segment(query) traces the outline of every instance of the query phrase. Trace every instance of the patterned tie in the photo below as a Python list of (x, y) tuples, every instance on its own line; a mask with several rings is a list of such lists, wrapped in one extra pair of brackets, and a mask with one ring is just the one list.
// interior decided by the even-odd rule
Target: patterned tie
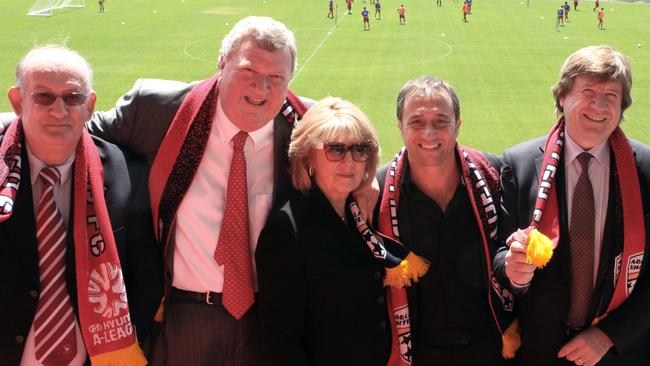
[(232, 140), (234, 146), (226, 197), (226, 203), (217, 247), (213, 256), (219, 265), (224, 265), (223, 305), (230, 313), (234, 317), (239, 320), (254, 303), (254, 283), (249, 234), (248, 198), (246, 172), (246, 163), (243, 148), (248, 136), (246, 132), (240, 131)]
[(36, 226), (38, 247), (40, 282), (40, 297), (33, 326), (35, 335), (35, 355), (37, 360), (45, 365), (68, 365), (77, 353), (75, 327), (75, 317), (66, 285), (65, 275), (66, 229), (61, 215), (56, 207), (54, 199), (54, 184), (58, 182), (60, 178), (59, 171), (55, 168), (46, 167), (41, 170), (42, 194), (38, 206), (38, 213)]
[(582, 170), (574, 189), (571, 217), (571, 225), (569, 230), (572, 278), (571, 285), (571, 301), (569, 311), (569, 323), (571, 327), (578, 328), (583, 326), (587, 323), (592, 299), (593, 285), (595, 222), (594, 195), (593, 190), (588, 174), (588, 168), (592, 155), (583, 151), (578, 157)]

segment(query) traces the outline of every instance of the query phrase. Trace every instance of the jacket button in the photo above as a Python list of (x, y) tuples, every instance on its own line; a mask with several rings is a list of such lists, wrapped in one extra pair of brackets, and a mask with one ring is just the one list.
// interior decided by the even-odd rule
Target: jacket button
[(35, 290), (31, 290), (30, 292), (30, 296), (35, 299), (39, 298), (38, 297), (38, 292)]
[(384, 304), (385, 300), (385, 297), (383, 296), (379, 296), (376, 300), (377, 304)]
[(14, 339), (17, 344), (22, 344), (24, 341), (25, 340), (23, 336), (21, 335), (16, 335)]
[(378, 271), (377, 270), (374, 274), (374, 279), (376, 280), (380, 280), (382, 276), (380, 272)]
[(387, 326), (387, 325), (385, 321), (381, 321), (379, 324), (379, 330), (385, 330)]

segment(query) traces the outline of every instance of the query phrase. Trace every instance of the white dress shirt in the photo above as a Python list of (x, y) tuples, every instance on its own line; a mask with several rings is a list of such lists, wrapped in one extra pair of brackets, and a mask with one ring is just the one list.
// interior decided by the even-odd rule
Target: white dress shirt
[[(217, 109), (204, 154), (190, 186), (177, 211), (175, 238), (173, 287), (198, 292), (222, 292), (224, 268), (216, 263), (214, 256), (220, 232), (224, 212), (227, 187), (233, 151), (232, 138), (240, 131), (228, 118), (223, 111), (220, 100), (217, 100)], [(271, 207), (274, 184), (274, 167), (273, 120), (256, 131), (250, 132), (244, 147), (247, 179), (251, 254), (255, 271), (255, 250), (258, 237), (264, 225)], [(255, 289), (257, 292), (257, 278), (255, 273)]]
[[(597, 277), (603, 238), (605, 222), (607, 214), (609, 197), (610, 163), (610, 154), (611, 156), (609, 141), (605, 140), (604, 142), (586, 152), (590, 153), (594, 157), (590, 160), (588, 172), (594, 194), (595, 223), (594, 250), (594, 286)], [(572, 140), (567, 131), (564, 147), (564, 157), (565, 179), (566, 194), (568, 214), (568, 224), (571, 228), (571, 217), (574, 189), (582, 170), (580, 162), (577, 158), (584, 150)]]
[[(69, 228), (69, 219), (71, 196), (71, 191), (73, 179), (71, 179), (73, 162), (74, 162), (74, 154), (61, 165), (56, 166), (61, 176), (60, 182), (54, 185), (54, 199), (58, 209), (62, 216), (65, 225), (68, 229), (67, 235), (73, 235)], [(40, 172), (46, 165), (30, 152), (29, 146), (27, 152), (29, 162), (34, 214), (35, 218), (38, 213), (38, 204), (41, 197), (42, 189), (42, 182), (39, 178)], [(32, 323), (27, 339), (23, 353), (20, 366), (40, 366), (42, 365), (36, 358), (35, 351), (34, 326)], [(85, 363), (87, 354), (80, 330), (78, 321), (75, 314), (75, 328), (77, 344), (77, 354), (68, 366), (81, 366)]]

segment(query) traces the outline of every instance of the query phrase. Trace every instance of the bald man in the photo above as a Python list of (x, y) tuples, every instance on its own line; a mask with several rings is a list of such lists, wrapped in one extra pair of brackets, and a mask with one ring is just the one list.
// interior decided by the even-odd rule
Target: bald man
[(127, 168), (125, 155), (115, 146), (88, 134), (84, 125), (93, 112), (96, 96), (92, 88), (92, 70), (87, 61), (76, 52), (61, 46), (51, 45), (32, 49), (20, 62), (16, 70), (16, 85), (9, 89), (8, 98), (17, 117), (16, 121), (0, 133), (0, 340), (0, 359), (4, 365), (81, 365), (101, 359), (114, 361), (127, 360), (143, 365), (147, 362), (137, 342), (146, 336), (162, 294), (162, 257), (153, 235), (146, 186), (146, 172), (136, 162)]

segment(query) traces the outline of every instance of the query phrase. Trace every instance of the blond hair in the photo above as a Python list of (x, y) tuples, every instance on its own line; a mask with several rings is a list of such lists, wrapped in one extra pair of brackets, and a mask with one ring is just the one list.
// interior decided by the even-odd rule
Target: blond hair
[(294, 187), (304, 192), (310, 191), (312, 185), (312, 181), (308, 171), (311, 153), (315, 146), (320, 143), (337, 142), (345, 142), (366, 143), (371, 146), (371, 151), (367, 162), (364, 176), (361, 187), (371, 184), (376, 172), (379, 161), (379, 148), (377, 134), (369, 119), (360, 109), (350, 102), (337, 97), (327, 97), (311, 106), (297, 126), (293, 130), (289, 149), (290, 171), (291, 179)]

